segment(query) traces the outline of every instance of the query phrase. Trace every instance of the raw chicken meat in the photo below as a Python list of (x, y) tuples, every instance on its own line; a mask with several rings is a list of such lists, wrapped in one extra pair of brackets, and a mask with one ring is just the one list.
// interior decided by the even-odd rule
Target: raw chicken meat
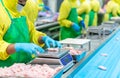
[(50, 52), (58, 52), (59, 50), (59, 48), (47, 48), (47, 51)]
[(72, 47), (63, 47), (66, 49), (70, 50), (70, 54), (73, 55), (78, 55), (82, 54), (84, 50), (78, 50)]
[(18, 77), (33, 78), (52, 78), (58, 71), (62, 69), (62, 66), (59, 67), (58, 65), (58, 67), (54, 69), (47, 65), (48, 64), (40, 65), (37, 64), (35, 65), (28, 64), (28, 65), (20, 63), (17, 63), (15, 64), (10, 67), (8, 67), (0, 68), (0, 77), (12, 77), (10, 78)]

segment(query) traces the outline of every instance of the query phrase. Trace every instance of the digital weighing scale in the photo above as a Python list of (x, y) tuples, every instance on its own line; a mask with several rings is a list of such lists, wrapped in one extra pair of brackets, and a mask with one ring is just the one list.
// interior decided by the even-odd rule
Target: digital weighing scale
[(53, 52), (49, 51), (51, 52), (47, 51), (38, 55), (38, 57), (34, 59), (31, 63), (34, 64), (42, 64), (55, 65), (62, 65), (63, 67), (64, 73), (66, 71), (74, 65), (72, 56), (68, 53), (70, 51), (65, 49), (64, 49), (60, 49), (56, 52)]

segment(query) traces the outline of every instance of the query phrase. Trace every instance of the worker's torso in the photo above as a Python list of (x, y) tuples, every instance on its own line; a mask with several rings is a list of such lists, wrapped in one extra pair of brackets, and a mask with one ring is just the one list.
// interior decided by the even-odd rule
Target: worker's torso
[[(22, 16), (18, 18), (12, 18), (12, 17), (8, 10), (5, 8), (3, 3), (1, 1), (0, 3), (1, 3), (4, 10), (3, 10), (5, 14), (6, 12), (6, 17), (8, 14), (8, 16), (10, 20), (9, 22), (11, 23), (7, 26), (9, 26), (7, 29), (7, 30), (3, 36), (3, 40), (9, 43), (29, 43), (30, 42), (29, 31), (26, 21), (26, 17), (22, 17)], [(15, 63), (26, 63), (30, 61), (32, 59), (30, 54), (28, 54), (24, 52), (20, 52), (22, 51), (18, 52), (14, 52), (16, 53), (10, 55), (10, 57), (6, 60), (2, 61), (4, 60), (0, 60), (0, 66), (4, 67), (5, 66), (9, 66)], [(3, 24), (3, 29), (7, 27), (4, 26), (4, 23)], [(2, 21), (4, 22), (5, 22), (6, 21)]]
[[(79, 34), (80, 36), (81, 31), (79, 32), (77, 32), (71, 27), (68, 28), (64, 26), (61, 26), (60, 36), (61, 38), (60, 39), (62, 40), (68, 38), (74, 38), (78, 36)], [(71, 8), (71, 10), (69, 14), (67, 19), (73, 22), (74, 23), (75, 23), (79, 25), (78, 22), (78, 15), (76, 9), (77, 8)]]

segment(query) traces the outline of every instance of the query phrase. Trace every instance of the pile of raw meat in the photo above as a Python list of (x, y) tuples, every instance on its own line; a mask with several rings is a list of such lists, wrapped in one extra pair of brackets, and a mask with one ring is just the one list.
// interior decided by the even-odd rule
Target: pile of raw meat
[(9, 77), (14, 78), (18, 77), (19, 78), (19, 77), (32, 78), (52, 78), (58, 71), (62, 69), (62, 66), (60, 66), (54, 69), (47, 65), (48, 64), (41, 65), (37, 65), (39, 64), (33, 65), (29, 64), (29, 65), (18, 63), (19, 64), (15, 64), (10, 67), (0, 68), (0, 77)]
[(83, 53), (84, 51), (84, 49), (76, 49), (73, 47), (63, 47), (66, 49), (70, 50), (69, 54), (70, 53), (72, 55), (79, 55)]

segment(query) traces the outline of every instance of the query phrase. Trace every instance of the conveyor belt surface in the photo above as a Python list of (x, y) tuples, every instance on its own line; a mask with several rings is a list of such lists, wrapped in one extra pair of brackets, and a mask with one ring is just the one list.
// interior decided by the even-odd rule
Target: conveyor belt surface
[[(100, 47), (97, 47), (99, 48), (95, 50), (91, 56), (87, 59), (72, 72), (68, 77), (69, 78), (120, 78), (120, 29), (118, 30), (113, 34), (112, 34), (110, 38), (109, 36), (109, 40), (108, 38)], [(107, 68), (106, 70), (102, 70), (97, 67), (101, 65)], [(107, 55), (106, 57), (101, 55), (102, 53), (106, 53)]]

